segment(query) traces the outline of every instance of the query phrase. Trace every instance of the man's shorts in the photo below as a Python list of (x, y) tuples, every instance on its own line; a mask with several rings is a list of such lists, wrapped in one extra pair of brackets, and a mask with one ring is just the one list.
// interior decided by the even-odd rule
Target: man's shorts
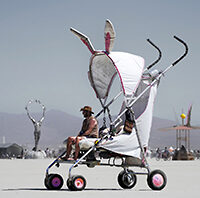
[(79, 144), (80, 150), (87, 150), (93, 146), (94, 146), (94, 144), (97, 139), (98, 138), (87, 138), (85, 137), (81, 140), (80, 140)]

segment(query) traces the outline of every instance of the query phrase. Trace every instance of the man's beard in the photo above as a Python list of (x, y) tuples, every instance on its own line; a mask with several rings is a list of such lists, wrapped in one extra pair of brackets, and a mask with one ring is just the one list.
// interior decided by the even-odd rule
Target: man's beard
[(86, 112), (85, 114), (84, 112), (84, 116), (85, 118), (90, 117), (91, 113), (90, 115), (90, 112)]

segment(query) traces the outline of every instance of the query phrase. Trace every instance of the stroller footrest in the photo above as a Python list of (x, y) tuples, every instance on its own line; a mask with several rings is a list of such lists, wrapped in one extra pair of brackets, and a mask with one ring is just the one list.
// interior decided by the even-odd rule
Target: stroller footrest
[(144, 167), (144, 164), (141, 159), (134, 157), (127, 157), (126, 156), (125, 161), (123, 165), (128, 166), (135, 166)]

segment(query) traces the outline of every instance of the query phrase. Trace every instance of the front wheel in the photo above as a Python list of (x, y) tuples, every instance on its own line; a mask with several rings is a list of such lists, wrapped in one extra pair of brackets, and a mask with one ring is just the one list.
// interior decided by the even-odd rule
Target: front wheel
[(149, 187), (153, 190), (161, 190), (165, 187), (167, 182), (167, 178), (164, 172), (160, 170), (155, 170), (149, 173), (151, 174), (148, 175), (147, 182)]
[(120, 172), (118, 176), (118, 182), (121, 187), (125, 189), (129, 189), (133, 188), (136, 184), (137, 180), (137, 178), (135, 174), (132, 170), (128, 170), (126, 171), (124, 170)]
[(86, 181), (84, 177), (80, 175), (74, 175), (76, 176), (72, 176), (70, 179), (69, 177), (67, 181), (67, 185), (69, 189), (69, 190), (76, 191), (80, 191), (84, 189), (86, 185)]
[(53, 174), (49, 174), (48, 176), (47, 174), (44, 180), (44, 184), (47, 189), (50, 189), (51, 188), (49, 184), (49, 177)]

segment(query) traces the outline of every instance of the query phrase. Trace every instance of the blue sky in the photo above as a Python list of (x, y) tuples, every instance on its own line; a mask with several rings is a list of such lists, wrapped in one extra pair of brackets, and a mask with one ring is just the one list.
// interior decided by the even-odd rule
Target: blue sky
[(171, 64), (177, 57), (183, 53), (184, 49), (172, 36), (176, 35), (186, 41), (189, 47), (189, 53), (187, 57), (174, 68), (168, 72), (161, 82), (155, 103), (154, 116), (175, 120), (174, 110), (178, 115), (182, 113), (182, 108), (186, 112), (189, 105), (193, 102), (193, 114), (192, 119), (194, 123), (200, 123), (199, 117), (200, 105), (200, 95), (198, 82), (200, 70), (199, 62), (200, 30), (199, 20), (200, 16), (200, 1), (196, 0), (170, 0), (166, 1), (156, 0), (127, 0), (121, 1), (109, 0), (96, 1), (86, 0), (87, 1), (69, 0), (0, 0), (0, 90), (1, 94), (0, 103), (0, 112), (17, 113), (25, 113), (24, 108), (29, 99), (40, 99), (47, 108), (47, 110), (56, 109), (81, 117), (79, 110), (83, 105), (91, 105), (96, 113), (100, 109), (100, 105), (91, 87), (87, 78), (87, 74), (89, 63), (90, 53), (87, 49), (69, 30), (70, 27), (74, 27), (88, 36), (96, 49), (104, 49), (104, 37), (103, 32), (106, 19), (110, 19), (114, 26), (117, 35), (113, 51), (123, 51), (139, 55), (145, 58), (146, 65), (152, 62), (157, 56), (157, 52), (147, 43), (146, 39), (149, 38), (161, 48), (163, 57), (156, 69), (163, 69)]

